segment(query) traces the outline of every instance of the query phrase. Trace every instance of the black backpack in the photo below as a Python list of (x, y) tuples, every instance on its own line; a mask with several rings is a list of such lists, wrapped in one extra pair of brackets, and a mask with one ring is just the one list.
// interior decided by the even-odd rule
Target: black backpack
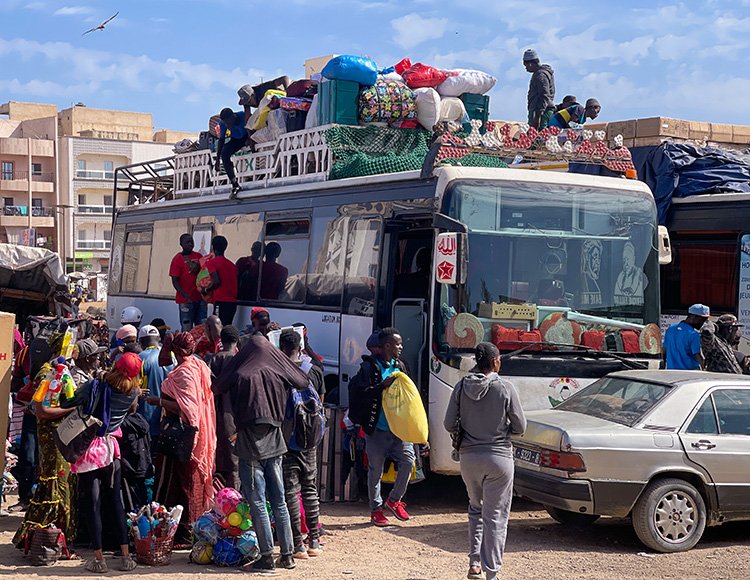
[(323, 405), (317, 392), (311, 383), (304, 389), (290, 389), (287, 404), (284, 423), (284, 432), (290, 449), (300, 451), (314, 449), (322, 442), (326, 423)]

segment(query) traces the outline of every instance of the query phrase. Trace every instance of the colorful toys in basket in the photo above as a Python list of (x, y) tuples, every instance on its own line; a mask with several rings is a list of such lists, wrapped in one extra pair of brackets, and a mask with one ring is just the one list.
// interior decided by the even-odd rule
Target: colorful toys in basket
[(191, 553), (190, 560), (196, 564), (208, 564), (212, 562), (220, 566), (232, 567), (253, 561), (260, 556), (256, 535), (251, 529), (250, 506), (234, 488), (225, 488), (216, 493), (214, 509), (201, 515), (193, 525), (193, 533), (195, 540)]
[(136, 513), (129, 514), (128, 525), (134, 540), (137, 561), (141, 564), (154, 566), (168, 564), (171, 558), (174, 537), (183, 512), (183, 506), (177, 505), (171, 510), (160, 504), (154, 502), (143, 507)]

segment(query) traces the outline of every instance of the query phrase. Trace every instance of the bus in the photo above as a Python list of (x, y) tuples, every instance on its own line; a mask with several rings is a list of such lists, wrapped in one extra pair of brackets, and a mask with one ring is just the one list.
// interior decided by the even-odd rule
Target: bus
[(443, 420), (453, 386), (474, 367), (472, 352), (478, 342), (494, 340), (505, 353), (501, 374), (515, 384), (525, 409), (547, 408), (606, 374), (641, 362), (654, 368), (659, 358), (659, 239), (655, 204), (649, 188), (640, 181), (550, 171), (450, 166), (441, 166), (428, 173), (415, 171), (333, 180), (326, 179), (327, 166), (319, 166), (308, 176), (270, 179), (248, 174), (238, 199), (230, 199), (227, 186), (212, 184), (207, 177), (212, 165), (209, 151), (177, 155), (166, 171), (162, 159), (159, 170), (118, 169), (119, 189), (128, 189), (128, 204), (115, 209), (107, 311), (113, 329), (118, 326), (121, 309), (133, 305), (144, 311), (144, 322), (160, 316), (175, 330), (180, 325), (168, 268), (182, 233), (193, 234), (196, 251), (209, 252), (211, 236), (222, 235), (229, 240), (228, 259), (254, 258), (260, 265), (257, 279), (240, 274), (236, 327), (246, 327), (252, 306), (263, 306), (281, 326), (305, 324), (312, 347), (324, 359), (328, 402), (347, 407), (349, 381), (358, 369), (368, 336), (376, 329), (395, 326), (404, 337), (404, 360), (426, 403), (430, 432), (430, 471), (448, 474), (460, 473)]
[(671, 264), (663, 267), (661, 283), (662, 309), (662, 327), (684, 319), (688, 307), (695, 303), (702, 303), (710, 306), (713, 315), (728, 313), (735, 314), (743, 325), (742, 352), (750, 352), (750, 255), (750, 195), (741, 193), (718, 193), (673, 199), (667, 222), (672, 246), (673, 260)]

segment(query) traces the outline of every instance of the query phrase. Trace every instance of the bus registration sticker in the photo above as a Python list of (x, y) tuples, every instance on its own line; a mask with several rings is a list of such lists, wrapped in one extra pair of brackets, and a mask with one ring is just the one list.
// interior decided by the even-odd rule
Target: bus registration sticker
[(456, 233), (442, 233), (438, 235), (437, 244), (437, 279), (438, 283), (447, 284), (456, 284), (456, 277), (458, 250), (458, 242)]

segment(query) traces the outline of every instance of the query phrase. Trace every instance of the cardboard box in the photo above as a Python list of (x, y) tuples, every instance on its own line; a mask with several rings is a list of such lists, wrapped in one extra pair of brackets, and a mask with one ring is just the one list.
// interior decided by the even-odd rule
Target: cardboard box
[(637, 119), (636, 133), (635, 137), (639, 138), (644, 137), (673, 137), (685, 139), (689, 139), (689, 127), (690, 123), (686, 121), (662, 117), (655, 117), (651, 118)]
[(608, 130), (608, 123), (586, 123), (585, 126), (586, 129), (589, 130), (596, 132), (597, 131), (604, 131), (606, 134)]
[(691, 121), (689, 124), (689, 138), (692, 140), (702, 140), (710, 138), (711, 131), (710, 126), (712, 125), (708, 122), (700, 122)]
[(750, 126), (742, 125), (734, 125), (732, 129), (733, 131), (733, 143), (745, 145), (746, 144), (750, 144)]
[(616, 135), (621, 134), (624, 140), (636, 138), (636, 120), (629, 120), (627, 121), (623, 121), (611, 122), (607, 124), (607, 139), (612, 140)]
[(641, 137), (633, 140), (634, 142), (632, 146), (635, 147), (644, 147), (657, 146), (666, 141), (671, 141), (675, 138), (667, 137)]
[(14, 357), (13, 348), (13, 331), (15, 323), (15, 315), (11, 313), (0, 312), (0, 410), (0, 431), (3, 435), (3, 448), (0, 454), (0, 473), (4, 472), (5, 452), (4, 443), (8, 430), (8, 409), (10, 392), (11, 374), (11, 369)]
[(710, 140), (723, 143), (733, 143), (733, 126), (730, 124), (714, 123), (710, 123), (711, 129), (711, 133)]

